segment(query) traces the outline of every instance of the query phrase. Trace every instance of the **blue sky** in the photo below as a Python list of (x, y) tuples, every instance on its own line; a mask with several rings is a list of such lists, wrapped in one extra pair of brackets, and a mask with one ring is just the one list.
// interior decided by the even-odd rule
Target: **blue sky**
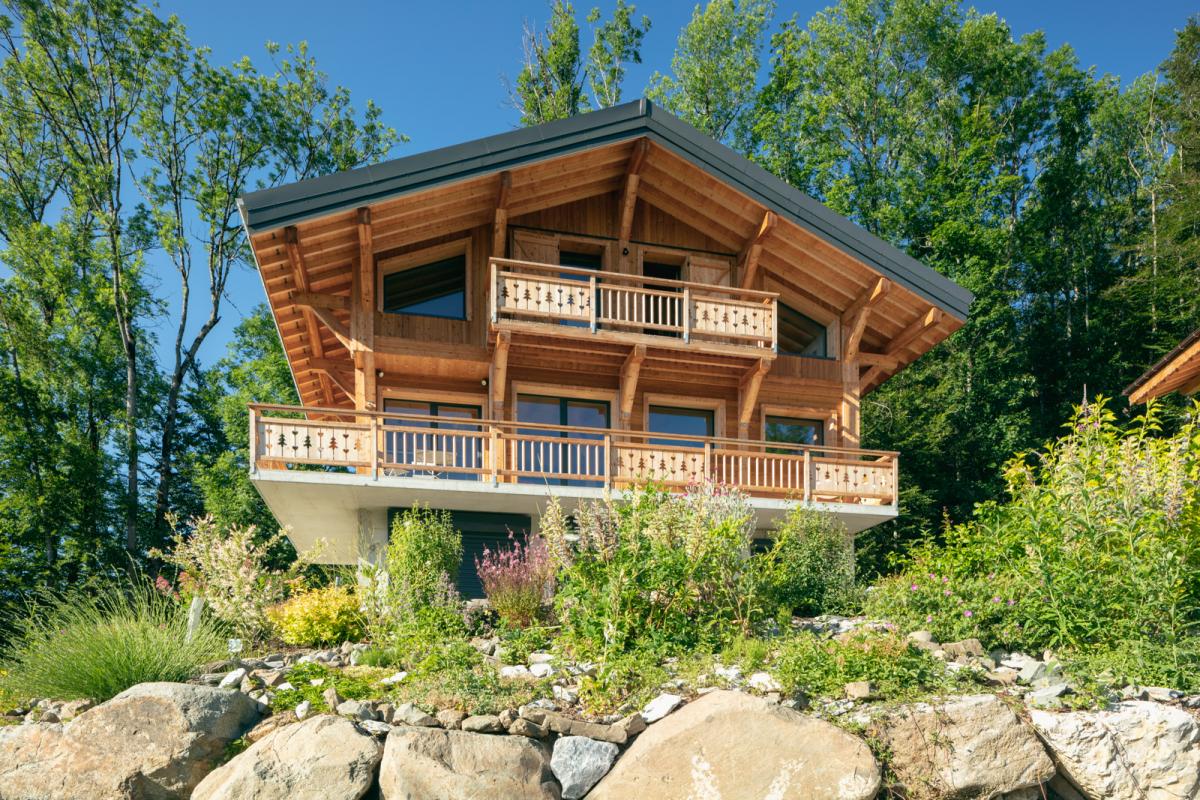
[[(311, 52), (333, 81), (348, 86), (360, 106), (369, 97), (382, 106), (387, 122), (412, 140), (396, 148), (395, 155), (409, 154), (502, 131), (516, 125), (516, 114), (507, 103), (502, 77), (515, 75), (520, 65), (522, 24), (527, 20), (541, 27), (549, 14), (547, 0), (511, 2), (379, 2), (288, 0), (162, 0), (160, 10), (181, 16), (194, 43), (212, 47), (215, 62), (229, 62), (246, 54), (265, 66), (263, 43), (309, 41)], [(981, 0), (973, 5), (981, 12), (999, 14), (1018, 35), (1044, 29), (1050, 48), (1070, 42), (1083, 64), (1128, 80), (1154, 68), (1170, 52), (1175, 32), (1197, 8), (1194, 0), (1153, 0), (1137, 3), (1108, 0)], [(690, 17), (695, 1), (643, 0), (636, 5), (653, 23), (643, 48), (644, 65), (631, 67), (626, 84), (627, 99), (638, 97), (654, 70), (667, 71), (678, 32)], [(224, 324), (211, 335), (201, 355), (206, 365), (222, 355), (236, 320), (264, 299), (258, 277), (246, 268), (231, 279), (232, 308), (226, 308)], [(803, 21), (831, 3), (780, 1), (776, 19), (797, 15)], [(589, 0), (575, 0), (581, 17), (593, 3)], [(614, 2), (606, 0), (598, 4), (607, 12)]]

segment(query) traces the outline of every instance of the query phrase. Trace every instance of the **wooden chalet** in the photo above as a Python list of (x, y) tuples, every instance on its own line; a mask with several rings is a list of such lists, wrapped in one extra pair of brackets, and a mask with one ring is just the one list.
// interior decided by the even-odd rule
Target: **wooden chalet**
[[(324, 537), (328, 562), (372, 558), (386, 542), (389, 514), (418, 502), (453, 511), (468, 554), (510, 529), (536, 529), (538, 511), (553, 493), (567, 506), (649, 479), (676, 488), (702, 479), (737, 485), (751, 495), (764, 532), (795, 502), (837, 515), (855, 532), (896, 516), (899, 455), (859, 448), (860, 399), (964, 324), (971, 294), (644, 99), (614, 108), (245, 196), (243, 218), (303, 407), (253, 406), (251, 417), (251, 478), (300, 549)], [(471, 569), (464, 567), (463, 590), (473, 592)]]
[(1200, 392), (1200, 328), (1187, 337), (1123, 391), (1132, 403), (1144, 403), (1176, 391), (1185, 395), (1191, 395)]

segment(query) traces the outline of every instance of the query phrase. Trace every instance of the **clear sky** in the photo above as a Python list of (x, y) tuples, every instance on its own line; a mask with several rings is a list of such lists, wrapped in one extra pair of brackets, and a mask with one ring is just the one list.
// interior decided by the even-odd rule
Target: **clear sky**
[[(527, 20), (542, 28), (548, 15), (548, 0), (465, 2), (258, 0), (161, 0), (161, 11), (181, 16), (195, 44), (211, 46), (215, 62), (228, 62), (247, 54), (265, 67), (263, 43), (309, 41), (310, 51), (334, 82), (349, 87), (359, 106), (369, 97), (383, 107), (386, 122), (412, 140), (397, 147), (395, 155), (410, 154), (503, 131), (516, 125), (517, 115), (507, 103), (502, 77), (515, 75), (520, 65), (522, 24)], [(1172, 48), (1175, 30), (1200, 9), (1194, 0), (981, 0), (973, 4), (981, 13), (995, 13), (1007, 21), (1017, 36), (1039, 29), (1045, 31), (1049, 48), (1071, 43), (1083, 64), (1128, 80), (1157, 66)], [(667, 71), (678, 33), (693, 12), (694, 0), (641, 0), (636, 7), (653, 21), (643, 47), (644, 65), (631, 67), (626, 84), (626, 99), (636, 99), (654, 70)], [(230, 281), (233, 308), (226, 310), (224, 325), (212, 334), (201, 355), (207, 365), (220, 356), (237, 319), (265, 299), (256, 275), (244, 269)], [(831, 3), (827, 0), (779, 0), (777, 20), (796, 15), (803, 21)], [(607, 13), (613, 1), (575, 0), (580, 17), (595, 3)]]

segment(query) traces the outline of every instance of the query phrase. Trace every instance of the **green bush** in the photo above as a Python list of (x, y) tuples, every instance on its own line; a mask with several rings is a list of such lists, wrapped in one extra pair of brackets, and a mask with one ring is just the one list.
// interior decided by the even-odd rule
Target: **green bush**
[(332, 585), (324, 588), (305, 591), (267, 610), (267, 615), (281, 639), (289, 645), (310, 646), (359, 640), (364, 635), (364, 621), (356, 595), (345, 586)]
[(330, 688), (334, 688), (343, 699), (365, 699), (377, 694), (371, 681), (342, 669), (332, 669), (320, 663), (303, 663), (295, 666), (288, 674), (288, 681), (293, 688), (274, 692), (271, 701), (271, 708), (277, 712), (294, 708), (302, 702), (309, 701), (316, 710), (325, 710), (327, 706), (323, 694)]
[(457, 574), (462, 556), (461, 533), (455, 529), (449, 512), (416, 506), (393, 518), (387, 553), (388, 591), (391, 613), (402, 617), (422, 608), (435, 605), (446, 606), (456, 604), (457, 598), (452, 577)]
[(805, 632), (787, 638), (780, 643), (778, 654), (772, 665), (772, 672), (787, 692), (814, 696), (841, 697), (846, 684), (855, 681), (870, 681), (875, 684), (880, 697), (886, 699), (903, 699), (923, 693), (950, 689), (956, 681), (943, 664), (902, 637), (894, 634), (869, 632), (857, 633), (842, 639), (827, 639)]
[(772, 549), (765, 555), (774, 562), (771, 583), (772, 598), (781, 608), (804, 615), (853, 612), (856, 604), (854, 539), (841, 522), (831, 515), (819, 513), (796, 505), (775, 533)]
[(195, 676), (203, 663), (222, 657), (227, 644), (223, 630), (205, 617), (190, 640), (187, 636), (188, 606), (161, 594), (142, 581), (131, 586), (111, 585), (94, 595), (78, 590), (62, 595), (45, 597), (14, 622), (14, 637), (0, 668), (0, 687), (18, 698), (92, 699), (101, 702), (138, 683), (157, 681), (183, 682)]
[[(912, 551), (901, 573), (884, 580), (868, 595), (867, 612), (912, 628), (927, 628), (942, 640), (974, 636), (988, 645), (1036, 651), (1046, 648), (1096, 663), (1113, 661), (1175, 683), (1196, 681), (1186, 668), (1197, 648), (1195, 635), (1200, 612), (1200, 406), (1191, 410), (1172, 435), (1162, 435), (1157, 410), (1153, 407), (1123, 430), (1103, 402), (1078, 412), (1068, 434), (1034, 457), (1016, 458), (1006, 469), (1009, 500), (981, 505), (970, 522), (947, 529), (944, 544), (927, 542)], [(1139, 652), (1153, 657), (1128, 657)]]

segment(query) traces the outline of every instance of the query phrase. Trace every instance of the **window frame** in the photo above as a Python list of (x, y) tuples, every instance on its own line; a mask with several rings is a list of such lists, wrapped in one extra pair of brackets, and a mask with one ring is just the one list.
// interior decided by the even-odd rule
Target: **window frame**
[(647, 393), (643, 395), (642, 422), (642, 432), (651, 435), (655, 434), (649, 428), (650, 409), (651, 405), (702, 411), (709, 411), (713, 412), (714, 428), (713, 438), (721, 439), (725, 437), (726, 409), (726, 402), (721, 399), (669, 394)]
[[(443, 320), (449, 322), (471, 322), (473, 315), (472, 303), (473, 291), (472, 268), (473, 264), (471, 238), (465, 237), (393, 255), (376, 256), (375, 262), (376, 284), (376, 311), (396, 316)], [(464, 259), (463, 317), (454, 317), (403, 311), (384, 311), (384, 277), (399, 272), (429, 265), (461, 255)]]
[[(838, 411), (827, 407), (770, 405), (764, 404), (759, 407), (759, 441), (767, 442), (767, 417), (776, 417), (822, 422), (822, 444), (818, 447), (834, 447), (839, 440), (838, 419)], [(819, 445), (808, 445), (815, 448)]]

